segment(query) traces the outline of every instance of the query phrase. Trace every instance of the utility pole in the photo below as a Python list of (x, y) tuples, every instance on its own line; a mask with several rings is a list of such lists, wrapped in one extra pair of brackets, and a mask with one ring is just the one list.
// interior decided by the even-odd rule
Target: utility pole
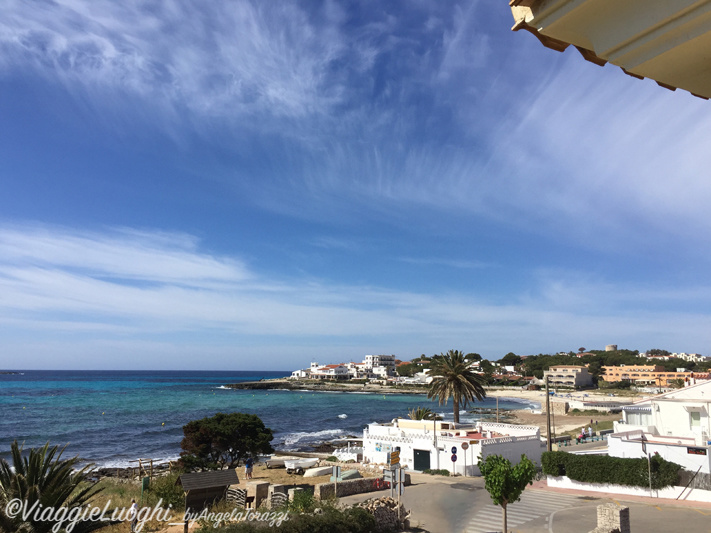
[(549, 452), (552, 451), (552, 439), (551, 428), (550, 405), (549, 382), (549, 376), (545, 376), (546, 405), (547, 425), (547, 449)]

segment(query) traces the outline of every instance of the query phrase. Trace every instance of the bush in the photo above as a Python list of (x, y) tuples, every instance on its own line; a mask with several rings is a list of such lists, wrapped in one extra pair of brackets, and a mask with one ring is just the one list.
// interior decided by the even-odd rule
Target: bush
[(151, 482), (148, 494), (148, 501), (152, 503), (156, 503), (161, 499), (163, 500), (162, 505), (166, 509), (170, 504), (175, 509), (182, 509), (184, 506), (184, 493), (182, 488), (176, 484), (180, 474), (176, 473), (172, 473), (165, 476), (159, 477), (155, 479)]
[(302, 490), (300, 491), (295, 491), (293, 500), (289, 501), (288, 507), (289, 511), (293, 511), (299, 513), (305, 513), (312, 512), (316, 505), (313, 493), (307, 490)]
[(335, 456), (330, 456), (326, 458), (325, 461), (332, 462), (337, 462), (340, 460)]
[(450, 476), (450, 472), (448, 470), (444, 469), (426, 469), (422, 471), (424, 472), (422, 473), (433, 475), (437, 475)]
[[(565, 452), (544, 452), (542, 456), (543, 474), (554, 476), (566, 476), (573, 480), (590, 483), (611, 484), (640, 487), (649, 487), (648, 460), (641, 458), (620, 458), (596, 455), (576, 455)], [(681, 466), (665, 460), (658, 455), (654, 455), (651, 459), (652, 489), (659, 489), (677, 484)]]

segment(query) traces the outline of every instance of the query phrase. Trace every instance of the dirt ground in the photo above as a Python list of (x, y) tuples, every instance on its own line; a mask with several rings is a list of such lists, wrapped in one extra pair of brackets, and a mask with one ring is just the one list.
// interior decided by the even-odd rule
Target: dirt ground
[[(622, 419), (620, 414), (604, 414), (600, 413), (595, 415), (558, 415), (552, 416), (551, 423), (554, 429), (554, 434), (561, 434), (576, 429), (589, 426), (591, 419), (593, 420), (592, 429), (596, 429), (594, 422), (614, 421)], [(514, 418), (507, 422), (518, 424), (537, 426), (541, 429), (541, 435), (546, 433), (546, 414), (534, 414), (529, 410), (519, 410), (511, 411)]]

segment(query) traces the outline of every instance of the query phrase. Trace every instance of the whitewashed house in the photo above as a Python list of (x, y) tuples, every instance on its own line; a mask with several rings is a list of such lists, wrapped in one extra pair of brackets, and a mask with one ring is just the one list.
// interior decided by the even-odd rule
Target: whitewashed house
[(395, 369), (396, 369), (395, 356), (393, 355), (366, 355), (364, 361), (365, 366), (374, 374), (383, 377), (392, 376), (396, 374)]
[(711, 382), (703, 382), (630, 404), (622, 408), (623, 420), (615, 423), (614, 433), (608, 436), (608, 452), (610, 456), (621, 457), (646, 457), (648, 453), (657, 453), (667, 460), (680, 464), (687, 470), (711, 473)]
[(339, 364), (333, 364), (331, 365), (326, 365), (311, 369), (311, 377), (316, 379), (333, 380), (344, 380), (350, 377), (348, 369), (345, 365)]
[[(540, 464), (541, 455), (545, 448), (545, 443), (541, 440), (539, 427), (535, 427), (492, 423), (481, 423), (476, 426), (467, 424), (456, 424), (452, 422), (400, 419), (396, 419), (388, 424), (372, 423), (363, 431), (363, 462), (386, 465), (388, 453), (400, 449), (400, 464), (412, 470), (442, 469), (470, 476), (481, 475), (477, 465), (479, 456), (485, 457), (491, 454), (502, 455), (516, 465), (523, 453), (536, 464)], [(452, 455), (456, 455), (456, 462), (452, 461)]]

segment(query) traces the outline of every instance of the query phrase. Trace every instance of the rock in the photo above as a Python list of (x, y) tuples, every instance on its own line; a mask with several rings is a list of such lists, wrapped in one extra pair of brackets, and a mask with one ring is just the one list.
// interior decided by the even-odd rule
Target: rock
[[(401, 530), (405, 528), (405, 522), (409, 523), (409, 518), (410, 514), (402, 504), (398, 504), (398, 501), (390, 497), (382, 497), (384, 498), (370, 499), (365, 501), (357, 505), (357, 507), (363, 508), (374, 516), (378, 527), (385, 530)], [(398, 516), (398, 506), (399, 508), (399, 519)]]

